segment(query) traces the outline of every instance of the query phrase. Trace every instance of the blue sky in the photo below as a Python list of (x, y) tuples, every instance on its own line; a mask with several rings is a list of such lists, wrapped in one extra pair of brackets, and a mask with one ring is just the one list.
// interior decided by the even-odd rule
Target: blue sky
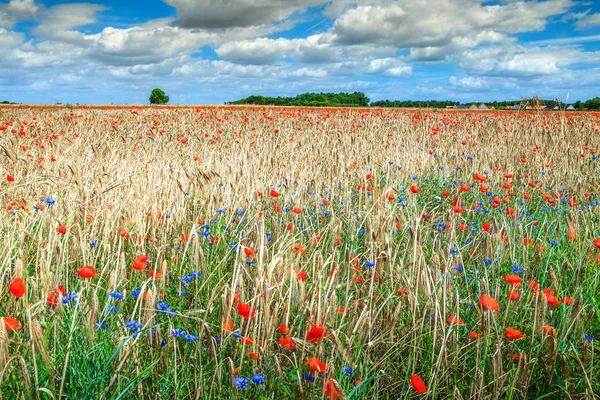
[(412, 0), (114, 0), (93, 2), (24, 0), (0, 1), (0, 99), (26, 103), (147, 103), (150, 91), (157, 86), (166, 91), (174, 104), (218, 104), (254, 94), (288, 96), (310, 91), (364, 91), (372, 100), (391, 99), (433, 99), (462, 101), (514, 100), (534, 96), (572, 101), (600, 96), (600, 1), (550, 0), (540, 1)]

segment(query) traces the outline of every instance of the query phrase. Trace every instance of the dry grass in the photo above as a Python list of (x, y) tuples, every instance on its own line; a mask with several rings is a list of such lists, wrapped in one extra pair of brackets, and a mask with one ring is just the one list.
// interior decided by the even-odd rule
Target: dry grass
[[(597, 352), (591, 337), (600, 335), (597, 250), (593, 243), (597, 227), (598, 169), (593, 152), (599, 144), (600, 117), (596, 114), (497, 113), (372, 110), (365, 109), (199, 108), (76, 109), (0, 107), (2, 169), (15, 180), (1, 184), (0, 201), (4, 214), (0, 228), (0, 274), (6, 278), (0, 288), (0, 316), (12, 316), (22, 324), (20, 330), (0, 333), (0, 388), (11, 397), (152, 398), (159, 396), (189, 398), (320, 398), (330, 377), (341, 398), (413, 398), (410, 376), (417, 373), (425, 380), (430, 398), (528, 398), (545, 395), (551, 398), (591, 398), (600, 391)], [(507, 301), (508, 284), (501, 279), (514, 264), (525, 269), (521, 276), (576, 302), (554, 308), (524, 282), (518, 302)], [(314, 383), (302, 378), (309, 356), (326, 362), (328, 378), (317, 375)], [(462, 194), (458, 185), (485, 171), (491, 197), (480, 191), (480, 182)], [(264, 374), (267, 384), (236, 390), (235, 377)], [(490, 294), (500, 301), (501, 314), (481, 309), (479, 294)], [(279, 345), (279, 324), (288, 324), (295, 347), (290, 351)], [(26, 296), (16, 300), (7, 287), (18, 276), (27, 282)], [(316, 344), (305, 338), (313, 323), (327, 327), (328, 335)], [(234, 295), (257, 311), (247, 322), (236, 312)], [(62, 284), (69, 300), (53, 309), (46, 300)], [(133, 259), (144, 254), (151, 260), (143, 272), (132, 269)], [(503, 336), (510, 325), (528, 336), (515, 342)], [(76, 271), (93, 265), (98, 276), (83, 280)], [(171, 334), (176, 327), (196, 336), (189, 341)], [(460, 195), (465, 211), (454, 212), (452, 198)], [(156, 311), (166, 301), (176, 316)], [(464, 327), (448, 324), (450, 315), (464, 320)], [(126, 322), (137, 321), (142, 327), (136, 336)], [(541, 327), (555, 325), (556, 337), (548, 336)], [(202, 275), (187, 283), (181, 280), (195, 270)], [(354, 368), (354, 378), (341, 373), (343, 365)], [(481, 229), (484, 220), (492, 225), (490, 234)], [(256, 257), (244, 254), (244, 248), (254, 248)], [(408, 190), (411, 184), (421, 187), (417, 195)], [(502, 211), (515, 208), (516, 220)], [(277, 199), (268, 196), (271, 188), (280, 193)], [(184, 233), (194, 238), (190, 244), (181, 239)], [(298, 271), (306, 272), (306, 281), (298, 280)], [(234, 335), (253, 339), (246, 345)], [(491, 207), (493, 197), (500, 199), (498, 208)], [(478, 332), (479, 339), (469, 339), (469, 332)], [(108, 293), (123, 293), (123, 301)], [(161, 275), (152, 280), (149, 269)], [(556, 197), (553, 205), (543, 195)]]

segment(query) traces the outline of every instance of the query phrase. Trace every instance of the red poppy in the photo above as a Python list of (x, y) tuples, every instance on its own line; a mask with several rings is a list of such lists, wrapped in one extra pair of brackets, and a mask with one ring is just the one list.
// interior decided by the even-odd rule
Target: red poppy
[(477, 333), (473, 331), (472, 330), (469, 334), (469, 337), (472, 339), (478, 339), (480, 335)]
[(301, 209), (297, 207), (293, 209), (293, 212), (298, 215), (301, 213)]
[(324, 373), (326, 370), (326, 364), (322, 363), (318, 358), (308, 358), (306, 362), (304, 364), (308, 366), (311, 370), (312, 375), (316, 372)]
[(161, 278), (162, 277), (162, 273), (158, 271), (154, 270), (150, 270), (149, 269), (148, 274), (152, 279), (157, 280)]
[(285, 336), (284, 338), (280, 338), (278, 341), (278, 342), (280, 346), (284, 346), (286, 349), (287, 350), (291, 350), (293, 349), (295, 345), (292, 338), (289, 336)]
[(256, 255), (255, 250), (253, 248), (249, 247), (244, 247), (244, 253), (248, 256), (254, 258)]
[(92, 278), (92, 277), (96, 276), (96, 272), (94, 268), (91, 266), (85, 266), (77, 270), (78, 275), (83, 278), (86, 279)]
[(547, 334), (549, 336), (556, 336), (556, 332), (554, 328), (552, 326), (546, 325), (547, 326), (543, 326), (543, 332)]
[(134, 261), (132, 265), (132, 268), (135, 270), (142, 270), (146, 268), (146, 265), (148, 261), (148, 257), (146, 256), (138, 256)]
[(3, 317), (4, 324), (6, 331), (10, 331), (17, 330), (21, 328), (21, 324), (14, 318), (10, 317)]
[(317, 343), (321, 341), (326, 334), (327, 332), (327, 328), (323, 326), (319, 326), (315, 324), (312, 324), (311, 330), (306, 334), (306, 340), (307, 340), (312, 343)]
[(62, 224), (64, 225), (59, 226), (59, 228), (57, 228), (57, 232), (63, 235), (67, 232), (67, 228), (66, 225)]
[(509, 290), (507, 294), (507, 296), (508, 300), (515, 301), (519, 299), (519, 293), (515, 291), (511, 290)]
[(491, 229), (491, 226), (489, 222), (484, 222), (482, 226), (484, 231), (489, 233)]
[(427, 392), (427, 390), (425, 384), (423, 380), (420, 376), (416, 375), (412, 375), (411, 378), (411, 384), (418, 394), (422, 394)]
[(481, 296), (480, 297), (480, 303), (483, 308), (487, 310), (492, 310), (498, 312), (500, 311), (499, 305), (498, 301), (493, 298), (493, 297), (487, 295), (483, 295)]
[(296, 280), (298, 281), (302, 281), (302, 282), (306, 281), (307, 277), (307, 275), (305, 271), (299, 270), (296, 273)]
[(239, 315), (243, 316), (244, 319), (247, 320), (255, 316), (255, 312), (253, 308), (250, 305), (242, 303), (237, 304), (237, 311)]
[(26, 283), (19, 277), (15, 279), (14, 279), (9, 286), (9, 289), (12, 294), (17, 298), (22, 298), (26, 291)]
[(274, 190), (270, 190), (270, 196), (274, 198), (276, 198), (280, 195), (279, 194), (278, 192)]
[(290, 328), (285, 324), (280, 324), (279, 327), (279, 332), (282, 334), (286, 335), (290, 333)]
[(452, 325), (464, 326), (464, 322), (459, 318), (455, 316), (450, 316), (448, 319), (448, 323)]
[(561, 302), (566, 305), (571, 305), (575, 302), (573, 298), (569, 297), (565, 297), (561, 299)]
[(13, 176), (7, 174), (6, 176), (6, 180), (9, 182), (14, 182), (14, 180), (15, 180)]
[(339, 397), (339, 393), (335, 387), (332, 380), (328, 380), (324, 394), (327, 398), (331, 398), (336, 399)]
[(521, 332), (520, 331), (510, 327), (508, 327), (507, 329), (506, 327), (505, 337), (509, 339), (514, 339), (516, 340), (521, 339), (526, 337), (526, 335)]
[(420, 188), (415, 185), (412, 185), (410, 188), (410, 190), (411, 192), (416, 194), (417, 193), (420, 191)]
[(521, 281), (522, 281), (520, 277), (516, 275), (510, 275), (506, 274), (508, 275), (504, 275), (504, 281), (510, 284), (511, 286), (516, 287), (520, 286)]

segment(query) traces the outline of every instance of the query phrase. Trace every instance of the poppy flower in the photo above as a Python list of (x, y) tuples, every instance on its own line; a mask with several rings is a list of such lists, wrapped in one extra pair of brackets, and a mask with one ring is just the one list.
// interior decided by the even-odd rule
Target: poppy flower
[(326, 370), (326, 364), (322, 363), (318, 358), (308, 358), (306, 362), (304, 364), (308, 366), (310, 368), (312, 375), (316, 372), (324, 373)]
[(240, 337), (238, 340), (243, 344), (246, 345), (250, 345), (254, 343), (252, 339), (244, 337)]
[(571, 305), (575, 302), (573, 298), (569, 297), (565, 297), (561, 299), (561, 302), (566, 305)]
[(480, 295), (480, 303), (483, 308), (487, 310), (492, 310), (498, 312), (500, 311), (499, 304), (497, 300), (490, 296), (486, 295), (482, 295), (481, 297)]
[(327, 332), (327, 328), (323, 326), (319, 326), (315, 324), (312, 324), (311, 330), (306, 334), (306, 340), (312, 343), (317, 343), (321, 341), (326, 334)]
[(292, 210), (294, 214), (295, 213), (297, 215), (301, 214), (301, 209), (297, 207)]
[(448, 319), (448, 323), (451, 325), (463, 326), (464, 324), (464, 322), (459, 318), (455, 316), (450, 316)]
[(469, 334), (469, 337), (472, 339), (478, 339), (480, 335), (477, 333), (473, 331), (472, 330)]
[(6, 176), (6, 180), (9, 182), (14, 182), (14, 180), (15, 180), (13, 176), (7, 174)]
[(425, 384), (423, 380), (420, 376), (416, 375), (412, 375), (411, 378), (411, 383), (413, 387), (418, 394), (423, 394), (427, 392), (427, 390)]
[(94, 268), (91, 266), (85, 266), (77, 270), (78, 275), (83, 278), (86, 279), (92, 278), (92, 277), (96, 276), (96, 272)]
[(63, 224), (57, 228), (57, 232), (60, 234), (64, 235), (67, 231), (67, 229), (66, 225)]
[(290, 333), (290, 328), (285, 324), (280, 324), (279, 327), (279, 332), (282, 334), (286, 335)]
[(517, 301), (519, 298), (519, 293), (515, 291), (511, 290), (509, 290), (507, 294), (507, 296), (508, 300), (515, 301)]
[(12, 294), (17, 298), (22, 298), (26, 291), (26, 284), (19, 276), (18, 278), (14, 279), (9, 286), (9, 289)]
[(504, 281), (508, 283), (512, 286), (514, 287), (518, 286), (521, 282), (522, 281), (520, 277), (516, 275), (510, 275), (506, 274), (508, 275), (504, 275)]
[(307, 277), (307, 275), (305, 271), (299, 270), (296, 273), (296, 280), (298, 281), (302, 281), (302, 282), (306, 281)]
[(482, 226), (482, 227), (484, 231), (489, 233), (491, 229), (491, 226), (489, 222), (484, 222)]
[(595, 238), (593, 242), (596, 247), (600, 249), (600, 238)]
[(324, 394), (327, 398), (331, 398), (336, 399), (339, 397), (339, 393), (335, 387), (332, 380), (328, 380)]
[(146, 256), (140, 256), (136, 258), (133, 263), (132, 266), (133, 269), (136, 270), (140, 271), (146, 268), (146, 265), (148, 261), (148, 257)]
[(224, 323), (222, 327), (224, 331), (233, 331), (235, 328), (235, 326), (233, 322), (229, 321), (229, 322)]
[(150, 270), (149, 269), (148, 274), (152, 279), (157, 280), (161, 278), (162, 277), (162, 273), (158, 271), (154, 270)]
[(277, 198), (279, 195), (280, 194), (276, 191), (272, 189), (271, 191), (270, 189), (270, 196), (274, 198)]
[(526, 337), (526, 335), (521, 332), (520, 331), (510, 327), (507, 327), (505, 333), (505, 337), (509, 339), (513, 339), (516, 340), (521, 339)]
[(248, 256), (252, 258), (254, 258), (256, 255), (255, 250), (253, 248), (249, 247), (244, 247), (244, 253)]
[(415, 185), (411, 185), (413, 186), (410, 186), (410, 190), (411, 192), (416, 194), (417, 193), (420, 191), (420, 188)]
[(10, 331), (17, 330), (21, 328), (21, 324), (14, 318), (10, 317), (3, 317), (3, 320), (6, 331)]
[(280, 338), (278, 341), (278, 342), (280, 346), (284, 346), (286, 350), (291, 350), (293, 349), (295, 345), (292, 338), (289, 336), (285, 336), (284, 338)]
[(556, 336), (556, 332), (554, 328), (552, 326), (546, 325), (547, 326), (543, 326), (543, 332), (547, 334), (549, 336)]
[(247, 320), (255, 316), (255, 312), (251, 306), (247, 304), (241, 303), (240, 302), (237, 306), (237, 310), (238, 314), (242, 316), (245, 320)]

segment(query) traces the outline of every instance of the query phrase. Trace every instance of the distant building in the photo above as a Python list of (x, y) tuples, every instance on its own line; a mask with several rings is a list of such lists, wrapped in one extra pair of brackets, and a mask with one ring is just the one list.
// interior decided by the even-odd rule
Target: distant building
[(481, 103), (478, 108), (480, 110), (488, 110), (489, 108), (488, 106), (482, 103)]
[(568, 111), (575, 111), (575, 107), (574, 109), (573, 105), (569, 105), (566, 109)]

